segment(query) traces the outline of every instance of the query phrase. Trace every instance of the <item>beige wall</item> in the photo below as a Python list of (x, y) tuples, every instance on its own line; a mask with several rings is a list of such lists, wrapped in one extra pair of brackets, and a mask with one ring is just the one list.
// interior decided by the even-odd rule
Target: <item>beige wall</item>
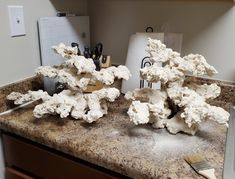
[(93, 44), (100, 41), (104, 43), (105, 52), (112, 55), (114, 64), (124, 64), (127, 52), (129, 36), (138, 31), (143, 31), (148, 26), (152, 26), (160, 32), (162, 26), (166, 26), (169, 32), (181, 32), (184, 34), (183, 45), (183, 54), (191, 53), (200, 53), (204, 55), (210, 64), (214, 65), (219, 72), (220, 73), (213, 78), (216, 78), (231, 81), (235, 81), (235, 7), (233, 7), (233, 3), (223, 2), (219, 2), (175, 1), (173, 2), (162, 0), (100, 0), (88, 0), (88, 12), (90, 16), (92, 33), (91, 38)]
[[(1, 0), (0, 3), (0, 86), (31, 76), (34, 74), (34, 69), (40, 65), (40, 58), (38, 38), (37, 23), (37, 18), (44, 16), (56, 16), (56, 10), (68, 10), (76, 12), (83, 15), (87, 15), (87, 5), (86, 0), (69, 0), (65, 1), (57, 0)], [(10, 36), (10, 32), (8, 16), (7, 5), (23, 5), (24, 9), (25, 24), (26, 30), (26, 36), (17, 37), (13, 38)]]
[[(154, 0), (88, 0), (89, 3), (88, 8), (91, 19), (91, 38), (93, 44), (100, 41), (104, 43), (105, 47), (105, 52), (112, 55), (114, 64), (124, 64), (126, 56), (129, 36), (137, 31), (143, 31), (146, 26), (152, 26), (160, 32), (162, 26), (168, 27), (168, 31), (175, 32), (181, 32), (184, 34), (183, 47), (183, 55), (191, 52), (203, 54), (211, 64), (215, 66), (220, 73), (214, 77), (216, 78), (231, 81), (235, 81), (235, 72), (234, 68), (235, 50), (235, 26), (234, 22), (235, 16), (235, 10), (233, 3), (221, 2), (196, 2), (178, 1), (174, 2)], [(42, 16), (54, 16), (57, 10), (65, 10), (76, 11), (83, 15), (87, 15), (87, 0), (70, 0), (66, 1), (56, 0), (35, 0), (31, 1), (25, 0), (2, 0), (0, 3), (0, 50), (0, 86), (10, 83), (29, 76), (33, 75), (35, 67), (40, 65), (39, 47), (36, 20)], [(26, 36), (11, 38), (8, 18), (7, 5), (23, 5), (25, 18), (26, 32)]]

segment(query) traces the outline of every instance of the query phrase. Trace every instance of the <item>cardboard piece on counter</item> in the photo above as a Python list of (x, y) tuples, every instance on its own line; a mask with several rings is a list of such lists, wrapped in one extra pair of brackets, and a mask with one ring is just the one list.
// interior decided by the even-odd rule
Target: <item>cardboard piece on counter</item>
[[(100, 58), (100, 62), (101, 68), (107, 68), (111, 66), (111, 56), (106, 55), (102, 55)], [(88, 85), (87, 89), (84, 91), (88, 93), (91, 92), (102, 89), (103, 87), (103, 83), (99, 82), (101, 81), (96, 81), (96, 83), (92, 85)]]
[(103, 87), (103, 83), (99, 82), (101, 81), (95, 81), (97, 82), (93, 85), (89, 85), (85, 91), (86, 92), (88, 93), (91, 92), (102, 89)]
[[(102, 89), (103, 87), (103, 83), (99, 82), (101, 81), (96, 81), (96, 83), (92, 85), (89, 85), (85, 91), (86, 92), (88, 93), (91, 92)], [(100, 59), (101, 68), (107, 68), (111, 66), (111, 57), (106, 55), (105, 57), (105, 55), (100, 58), (105, 58), (105, 63), (103, 63), (102, 64), (102, 59)], [(104, 59), (103, 61), (104, 62)]]

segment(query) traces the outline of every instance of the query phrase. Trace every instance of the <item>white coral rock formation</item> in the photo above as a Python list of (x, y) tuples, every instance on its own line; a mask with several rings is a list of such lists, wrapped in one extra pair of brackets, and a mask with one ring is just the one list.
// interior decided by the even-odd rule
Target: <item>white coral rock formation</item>
[[(188, 84), (184, 83), (185, 77), (188, 73), (199, 76), (206, 75), (212, 76), (212, 75), (217, 73), (216, 69), (212, 66), (208, 64), (203, 56), (198, 54), (191, 54), (182, 58), (178, 52), (174, 52), (173, 50), (166, 47), (161, 41), (152, 39), (149, 38), (149, 42), (147, 52), (149, 53), (150, 61), (154, 64), (140, 69), (140, 74), (141, 78), (149, 82), (161, 82), (162, 86), (161, 91), (152, 89), (137, 89), (131, 92), (126, 93), (125, 98), (133, 101), (128, 111), (128, 114), (130, 118), (136, 125), (141, 124), (151, 123), (154, 128), (166, 128), (170, 133), (175, 134), (179, 132), (184, 132), (193, 136), (199, 130), (200, 124), (204, 120), (213, 120), (228, 127), (229, 113), (220, 107), (212, 106), (207, 103), (207, 99), (214, 99), (219, 96), (221, 91), (220, 87), (215, 84), (207, 85), (208, 84), (200, 85), (192, 83)], [(158, 66), (159, 62), (165, 64), (161, 67)]]
[[(52, 78), (65, 85), (66, 89), (59, 93), (52, 96), (48, 95), (48, 93), (41, 90), (37, 91), (30, 91), (26, 94), (22, 94), (17, 92), (13, 92), (7, 96), (7, 100), (13, 100), (16, 105), (24, 104), (24, 103), (41, 99), (43, 102), (35, 107), (33, 113), (36, 118), (41, 118), (48, 114), (55, 115), (59, 114), (62, 119), (68, 117), (69, 115), (76, 119), (82, 119), (89, 123), (92, 123), (108, 113), (108, 102), (114, 102), (119, 97), (120, 93), (118, 89), (109, 87), (108, 86), (114, 83), (115, 78), (128, 80), (131, 74), (125, 66), (111, 67), (99, 71), (95, 71), (96, 67), (92, 59), (87, 59), (82, 56), (77, 56), (77, 47), (68, 47), (61, 43), (57, 46), (52, 47), (56, 53), (60, 54), (66, 61), (59, 66), (42, 66), (36, 69), (36, 74), (46, 77)], [(105, 85), (102, 89), (94, 91), (91, 93), (84, 93), (84, 92), (89, 84), (94, 84), (97, 80), (101, 82)]]

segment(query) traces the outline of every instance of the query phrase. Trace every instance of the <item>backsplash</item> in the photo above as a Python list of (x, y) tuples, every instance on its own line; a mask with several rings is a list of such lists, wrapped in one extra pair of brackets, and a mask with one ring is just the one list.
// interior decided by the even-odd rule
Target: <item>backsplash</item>
[(198, 84), (210, 84), (215, 83), (219, 86), (221, 87), (221, 92), (220, 96), (213, 100), (208, 100), (208, 102), (209, 104), (221, 107), (228, 111), (231, 109), (229, 108), (235, 104), (235, 83), (231, 82), (217, 80), (204, 78), (199, 77), (187, 76), (186, 81), (185, 79), (186, 84), (188, 82), (194, 82)]
[[(43, 89), (43, 82), (42, 78), (35, 76), (1, 87), (0, 88), (0, 112), (3, 112), (16, 106), (12, 103), (13, 102), (7, 100), (6, 97), (9, 94), (13, 91), (24, 93), (25, 93), (29, 90), (34, 90)], [(203, 84), (207, 83), (208, 84), (215, 83), (221, 87), (221, 93), (219, 97), (213, 100), (207, 101), (212, 105), (213, 105), (221, 107), (228, 111), (229, 111), (230, 107), (235, 104), (235, 83), (209, 79), (197, 77), (187, 76), (185, 82), (194, 82), (199, 84)], [(111, 86), (121, 89), (121, 80), (118, 80)]]

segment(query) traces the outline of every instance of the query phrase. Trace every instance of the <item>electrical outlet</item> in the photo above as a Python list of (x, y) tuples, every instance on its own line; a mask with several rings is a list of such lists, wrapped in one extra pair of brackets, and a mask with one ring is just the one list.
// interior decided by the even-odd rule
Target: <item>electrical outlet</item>
[(10, 25), (11, 35), (12, 37), (26, 35), (25, 29), (24, 18), (23, 10), (23, 6), (8, 6), (9, 17)]

